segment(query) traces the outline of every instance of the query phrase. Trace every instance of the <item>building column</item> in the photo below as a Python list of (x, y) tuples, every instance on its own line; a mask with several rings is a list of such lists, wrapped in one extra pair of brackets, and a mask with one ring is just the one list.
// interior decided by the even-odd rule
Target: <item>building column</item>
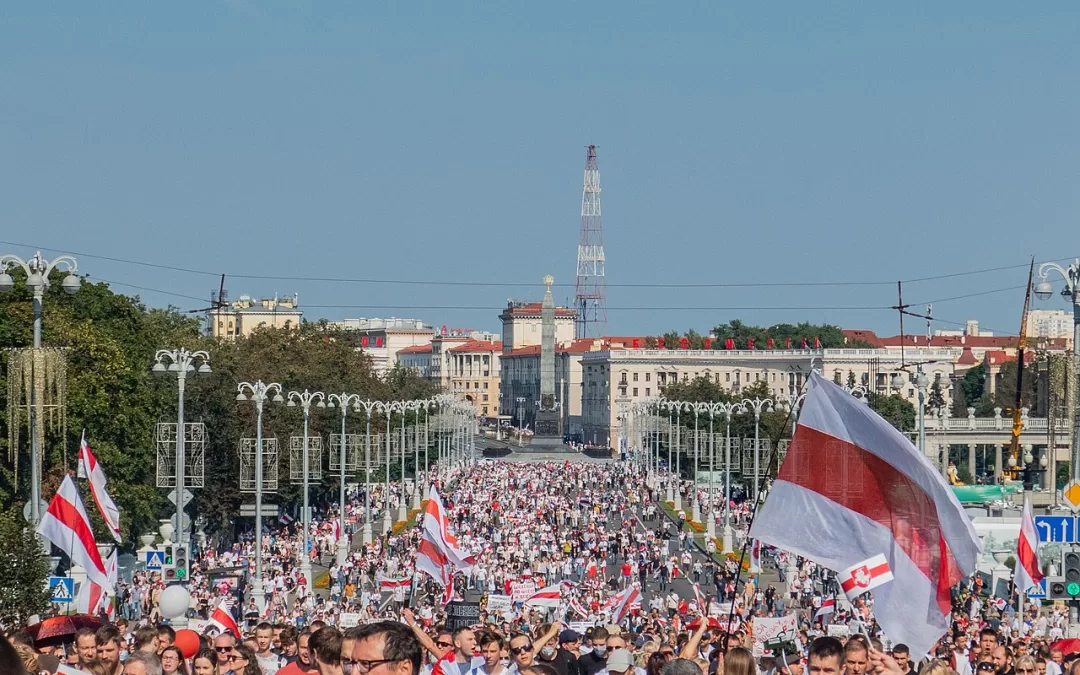
[(994, 475), (996, 484), (1001, 484), (1002, 482), (1003, 444), (999, 443), (994, 443)]
[(973, 443), (968, 443), (968, 471), (973, 484), (975, 480), (976, 470), (976, 454), (977, 444)]

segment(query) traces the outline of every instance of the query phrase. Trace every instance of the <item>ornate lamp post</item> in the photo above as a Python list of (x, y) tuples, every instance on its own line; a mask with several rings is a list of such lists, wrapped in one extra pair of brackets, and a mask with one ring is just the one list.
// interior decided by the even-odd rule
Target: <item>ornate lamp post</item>
[(193, 352), (182, 348), (171, 350), (158, 350), (155, 355), (155, 362), (150, 371), (156, 375), (164, 375), (173, 374), (177, 377), (178, 391), (176, 462), (175, 476), (176, 480), (176, 543), (184, 545), (187, 532), (184, 523), (184, 501), (186, 458), (185, 451), (184, 397), (187, 374), (208, 375), (212, 372), (208, 352), (201, 350)]
[(746, 408), (740, 403), (731, 402), (714, 404), (713, 412), (723, 412), (726, 419), (725, 452), (724, 516), (724, 523), (722, 544), (725, 551), (733, 550), (734, 535), (731, 526), (730, 507), (731, 497), (730, 493), (731, 483), (731, 432), (730, 427), (732, 414), (743, 412)]
[(346, 432), (346, 421), (349, 408), (361, 400), (359, 395), (342, 392), (327, 395), (327, 407), (331, 409), (337, 407), (341, 412), (341, 440), (339, 452), (339, 538), (337, 542), (337, 565), (343, 565), (349, 552), (349, 543), (345, 523), (346, 500), (345, 495), (346, 470), (348, 455), (347, 451), (348, 439)]
[(393, 433), (392, 418), (393, 412), (404, 412), (400, 402), (393, 401), (391, 402), (383, 402), (381, 405), (382, 410), (386, 413), (387, 423), (386, 445), (385, 449), (387, 454), (385, 484), (383, 527), (383, 533), (391, 532), (392, 524), (390, 493), (391, 453), (391, 440)]
[(413, 402), (403, 400), (397, 402), (401, 413), (401, 490), (401, 499), (399, 504), (398, 521), (403, 523), (408, 517), (408, 507), (406, 489), (406, 463), (405, 459), (406, 455), (407, 443), (406, 422), (407, 412), (414, 409)]
[(365, 518), (362, 533), (362, 543), (369, 546), (373, 541), (373, 536), (371, 512), (372, 507), (371, 490), (371, 420), (373, 412), (381, 406), (381, 402), (369, 400), (356, 400), (355, 409), (358, 413), (362, 408), (366, 415), (365, 476)]
[[(14, 287), (14, 281), (7, 271), (11, 266), (19, 267), (25, 272), (27, 288), (32, 292), (33, 318), (33, 350), (41, 349), (42, 305), (45, 291), (50, 287), (49, 275), (55, 269), (64, 269), (67, 273), (62, 282), (62, 289), (69, 294), (75, 294), (81, 287), (81, 281), (77, 275), (77, 263), (74, 257), (65, 255), (59, 256), (51, 261), (44, 259), (38, 251), (31, 259), (24, 260), (14, 255), (0, 256), (0, 293), (6, 293)], [(35, 528), (41, 519), (41, 486), (42, 482), (41, 441), (37, 433), (38, 402), (36, 394), (37, 387), (31, 387), (29, 406), (29, 421), (31, 445), (31, 518)]]
[(244, 382), (239, 383), (236, 399), (239, 402), (250, 400), (256, 404), (257, 412), (257, 428), (255, 470), (256, 497), (255, 512), (255, 536), (256, 570), (252, 593), (257, 607), (262, 610), (265, 604), (262, 574), (262, 512), (263, 464), (262, 420), (264, 405), (268, 399), (278, 404), (284, 401), (281, 392), (281, 385), (277, 383), (265, 383), (259, 380), (254, 383)]
[[(1049, 271), (1055, 271), (1066, 283), (1060, 295), (1072, 303), (1074, 331), (1073, 352), (1075, 385), (1080, 386), (1080, 259), (1076, 259), (1067, 269), (1050, 262), (1041, 264), (1039, 268), (1040, 281), (1034, 288), (1035, 295), (1041, 300), (1048, 300), (1054, 289), (1047, 279)], [(1073, 428), (1071, 462), (1072, 480), (1080, 480), (1080, 396), (1076, 396), (1073, 413)]]
[(313, 581), (311, 572), (310, 551), (309, 474), (310, 470), (309, 451), (309, 423), (311, 403), (315, 402), (317, 408), (325, 408), (325, 395), (321, 392), (309, 392), (306, 388), (303, 392), (295, 391), (289, 391), (287, 398), (287, 407), (295, 407), (299, 404), (303, 412), (304, 421), (303, 438), (303, 505), (302, 522), (303, 534), (300, 570), (307, 583), (307, 590), (310, 595), (313, 589)]
[(754, 498), (755, 504), (759, 498), (760, 490), (760, 444), (759, 440), (760, 418), (762, 412), (771, 412), (772, 400), (767, 398), (763, 399), (756, 398), (754, 399), (744, 399), (741, 403), (745, 411), (753, 410), (755, 421), (754, 473)]

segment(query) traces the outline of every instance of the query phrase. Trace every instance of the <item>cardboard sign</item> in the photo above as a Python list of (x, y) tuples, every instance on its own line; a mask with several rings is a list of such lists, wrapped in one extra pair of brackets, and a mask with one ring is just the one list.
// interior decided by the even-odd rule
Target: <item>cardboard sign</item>
[(488, 612), (499, 612), (510, 609), (513, 603), (511, 596), (507, 595), (492, 594), (487, 596), (487, 603), (486, 607)]
[(530, 581), (517, 581), (511, 583), (511, 593), (512, 601), (516, 603), (526, 601), (536, 593), (536, 587), (534, 582)]
[(481, 623), (480, 610), (480, 602), (475, 602), (454, 601), (447, 604), (445, 610), (447, 616), (445, 624), (446, 630), (453, 631), (459, 628), (474, 626)]
[(766, 648), (766, 643), (788, 642), (794, 642), (801, 647), (798, 631), (798, 623), (796, 615), (793, 614), (777, 618), (755, 617), (753, 623), (753, 645), (752, 652), (756, 659), (771, 652)]
[(345, 629), (357, 626), (359, 625), (361, 616), (360, 613), (341, 613), (338, 623), (338, 627)]

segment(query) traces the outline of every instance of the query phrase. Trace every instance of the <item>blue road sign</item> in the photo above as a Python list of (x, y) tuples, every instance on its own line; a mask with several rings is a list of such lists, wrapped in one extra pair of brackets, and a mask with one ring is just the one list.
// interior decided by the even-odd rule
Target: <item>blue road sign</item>
[(49, 585), (52, 602), (61, 603), (72, 603), (74, 600), (74, 579), (69, 577), (50, 576), (49, 581)]
[(155, 550), (145, 552), (145, 569), (148, 571), (161, 571), (164, 563), (164, 552)]
[(1076, 517), (1072, 516), (1035, 516), (1034, 520), (1040, 543), (1072, 543), (1077, 541)]
[(1032, 586), (1026, 590), (1026, 594), (1029, 599), (1042, 599), (1046, 598), (1046, 578), (1044, 577), (1039, 583)]

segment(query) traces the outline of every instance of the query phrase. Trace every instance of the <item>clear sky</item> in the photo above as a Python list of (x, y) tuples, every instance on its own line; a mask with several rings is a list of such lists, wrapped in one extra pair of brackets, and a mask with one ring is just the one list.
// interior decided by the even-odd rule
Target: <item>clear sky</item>
[[(545, 273), (556, 276), (558, 301), (572, 298), (585, 145), (599, 145), (611, 334), (649, 334), (694, 327), (701, 332), (732, 317), (760, 323), (807, 320), (897, 332), (895, 311), (838, 309), (895, 305), (895, 281), (1075, 256), (1080, 215), (1080, 5), (1074, 1), (917, 3), (803, 2), (474, 2), (234, 0), (226, 2), (5, 3), (0, 14), (0, 240), (211, 272), (277, 278), (228, 278), (229, 296), (298, 293), (307, 317), (416, 316), (433, 323), (494, 329), (506, 298), (539, 298)], [(971, 317), (1000, 332), (1017, 330), (1025, 270), (1013, 269), (906, 284), (906, 300), (921, 302), (1001, 289), (1013, 290), (935, 303), (934, 315), (957, 323)], [(154, 304), (202, 308), (217, 278), (82, 256), (79, 269)], [(415, 285), (327, 282), (296, 277), (425, 281)], [(723, 284), (742, 287), (640, 288), (629, 284)], [(766, 283), (856, 281), (849, 286), (762, 286)], [(527, 284), (514, 286), (445, 286), (446, 281)], [(0, 253), (33, 254), (32, 249), (0, 243)]]

